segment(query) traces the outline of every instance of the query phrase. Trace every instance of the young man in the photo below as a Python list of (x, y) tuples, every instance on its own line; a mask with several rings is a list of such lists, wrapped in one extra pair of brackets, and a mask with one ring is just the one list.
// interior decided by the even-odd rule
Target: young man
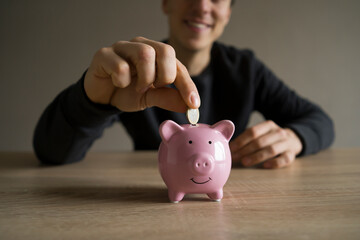
[[(201, 122), (211, 124), (224, 119), (229, 119), (234, 122), (236, 130), (230, 145), (233, 161), (242, 163), (245, 167), (259, 165), (268, 168), (280, 168), (290, 165), (297, 155), (304, 155), (317, 152), (327, 147), (332, 143), (334, 136), (332, 120), (317, 106), (298, 96), (288, 88), (248, 50), (239, 50), (216, 42), (228, 23), (231, 15), (231, 0), (163, 0), (163, 11), (168, 16), (169, 26), (169, 39), (164, 43), (138, 37), (130, 41), (118, 41), (110, 47), (102, 48), (95, 54), (90, 66), (79, 82), (71, 86), (60, 94), (45, 111), (36, 128), (34, 139), (34, 150), (42, 163), (59, 164), (81, 160), (95, 139), (101, 136), (103, 129), (117, 121), (121, 121), (134, 141), (135, 149), (157, 149), (160, 142), (158, 128), (162, 121), (172, 119), (180, 124), (187, 123), (183, 112), (188, 108), (200, 108)], [(255, 110), (261, 112), (267, 120), (246, 130), (250, 114)]]

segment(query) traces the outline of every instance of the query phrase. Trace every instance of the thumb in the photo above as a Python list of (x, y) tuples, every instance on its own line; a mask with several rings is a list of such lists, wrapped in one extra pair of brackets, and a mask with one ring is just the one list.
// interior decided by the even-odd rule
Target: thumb
[(176, 112), (180, 112), (182, 113), (186, 111), (188, 107), (187, 106), (184, 101), (179, 91), (175, 89), (167, 87), (163, 87), (159, 88), (151, 88), (145, 93), (145, 97), (146, 107), (151, 107), (155, 106), (163, 109)]
[(178, 60), (177, 61), (177, 75), (175, 80), (174, 83), (186, 105), (190, 108), (199, 108), (200, 106), (200, 97), (197, 90), (196, 86), (190, 76), (185, 66)]
[(185, 112), (189, 108), (198, 108), (200, 105), (200, 97), (197, 90), (196, 86), (192, 80), (185, 66), (177, 59), (177, 75), (174, 84), (177, 89), (166, 87), (157, 88), (153, 87), (149, 88), (144, 97), (146, 107), (150, 107), (155, 106), (168, 110), (176, 112)]

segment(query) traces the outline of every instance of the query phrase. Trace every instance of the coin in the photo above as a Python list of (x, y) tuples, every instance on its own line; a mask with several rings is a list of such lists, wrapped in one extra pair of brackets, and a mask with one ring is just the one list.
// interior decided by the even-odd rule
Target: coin
[(189, 122), (190, 123), (193, 125), (196, 125), (198, 123), (199, 117), (200, 114), (198, 109), (193, 109), (189, 108), (187, 111), (186, 115)]

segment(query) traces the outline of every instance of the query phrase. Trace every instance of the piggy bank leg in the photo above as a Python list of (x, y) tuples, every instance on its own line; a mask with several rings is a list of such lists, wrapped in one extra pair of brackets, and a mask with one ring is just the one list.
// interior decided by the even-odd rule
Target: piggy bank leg
[(210, 197), (209, 198), (215, 201), (220, 202), (223, 197), (223, 190), (221, 189), (219, 191), (212, 193), (210, 193), (206, 194)]
[(182, 200), (185, 194), (186, 193), (180, 192), (169, 190), (168, 193), (169, 198), (172, 203), (177, 203)]

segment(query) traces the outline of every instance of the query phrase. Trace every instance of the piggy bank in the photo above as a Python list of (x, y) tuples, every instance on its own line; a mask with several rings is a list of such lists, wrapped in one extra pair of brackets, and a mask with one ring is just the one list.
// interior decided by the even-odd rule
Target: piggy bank
[(182, 200), (185, 194), (203, 193), (208, 195), (209, 198), (215, 201), (220, 201), (223, 197), (223, 188), (230, 174), (231, 166), (231, 155), (228, 143), (232, 136), (235, 128), (233, 123), (228, 120), (221, 121), (213, 125), (201, 124), (192, 125), (190, 124), (180, 125), (170, 120), (162, 122), (159, 129), (162, 140), (159, 148), (158, 157), (160, 174), (168, 189), (168, 195), (171, 202), (176, 203)]

